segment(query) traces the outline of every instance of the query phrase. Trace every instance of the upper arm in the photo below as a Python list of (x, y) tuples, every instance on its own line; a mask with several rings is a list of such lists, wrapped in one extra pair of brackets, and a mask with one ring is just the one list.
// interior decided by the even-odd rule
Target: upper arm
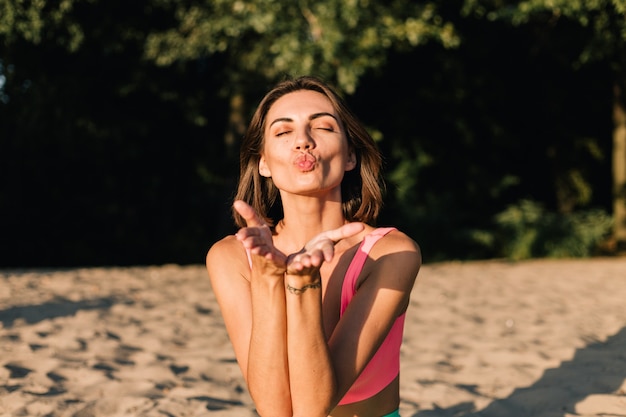
[(206, 259), (206, 265), (210, 281), (224, 320), (225, 326), (234, 349), (237, 360), (245, 379), (247, 380), (247, 370), (248, 354), (252, 323), (251, 300), (249, 280), (249, 273), (250, 269), (245, 251), (242, 246), (233, 236), (229, 236), (214, 244), (208, 252)]
[(402, 233), (395, 230), (375, 244), (365, 264), (357, 285), (357, 291), (334, 330), (329, 342), (331, 354), (335, 367), (340, 395), (344, 395), (372, 357), (387, 335), (397, 317), (405, 312), (421, 263), (420, 249), (414, 241)]

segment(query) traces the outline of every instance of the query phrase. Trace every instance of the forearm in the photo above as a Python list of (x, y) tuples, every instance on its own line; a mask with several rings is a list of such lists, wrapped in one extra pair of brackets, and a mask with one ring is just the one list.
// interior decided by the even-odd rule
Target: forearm
[(321, 294), (321, 286), (316, 285), (300, 290), (305, 285), (301, 279), (291, 279), (287, 275), (286, 284), (296, 289), (291, 291), (287, 288), (286, 295), (288, 352), (290, 375), (290, 386), (294, 416), (327, 416), (336, 388), (335, 377), (323, 328)]
[(255, 402), (259, 414), (271, 416), (292, 415), (289, 385), (289, 372), (287, 354), (287, 329), (284, 285), (282, 276), (277, 279), (262, 279), (251, 279), (252, 307), (252, 329), (248, 359), (247, 376), (248, 387), (251, 395)]

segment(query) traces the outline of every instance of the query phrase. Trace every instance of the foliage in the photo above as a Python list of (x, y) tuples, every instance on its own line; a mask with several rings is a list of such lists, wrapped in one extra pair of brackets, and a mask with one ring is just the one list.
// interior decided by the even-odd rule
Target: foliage
[(496, 233), (502, 243), (502, 256), (515, 260), (542, 257), (560, 258), (571, 257), (587, 257), (596, 253), (598, 246), (606, 240), (612, 227), (612, 218), (602, 209), (591, 209), (569, 214), (560, 214), (546, 210), (540, 203), (528, 200), (523, 200), (518, 203), (510, 206), (496, 216), (495, 220), (497, 225)]
[[(84, 35), (76, 50), (63, 43), (63, 25), (47, 20), (39, 39), (27, 36), (3, 37), (0, 47), (5, 79), (1, 92), (5, 98), (0, 106), (0, 214), (9, 221), (3, 227), (3, 239), (10, 241), (9, 250), (0, 255), (0, 265), (80, 265), (172, 262), (201, 262), (213, 230), (223, 234), (230, 230), (220, 216), (226, 188), (233, 187), (228, 178), (236, 173), (227, 157), (213, 158), (209, 174), (203, 170), (208, 155), (228, 155), (222, 140), (227, 115), (222, 100), (212, 94), (219, 84), (219, 78), (199, 62), (160, 68), (141, 58), (145, 33), (163, 24), (166, 19), (158, 9), (148, 14), (142, 5), (110, 0), (106, 2), (77, 2), (65, 16), (68, 22), (79, 22)], [(214, 211), (217, 226), (208, 227), (206, 215)], [(0, 15), (0, 20), (6, 23), (7, 15)], [(212, 117), (209, 129), (207, 117)]]
[(192, 3), (172, 1), (178, 26), (149, 34), (146, 44), (146, 56), (161, 65), (167, 65), (180, 60), (193, 60), (221, 53), (227, 55), (231, 70), (228, 82), (239, 82), (243, 74), (260, 73), (268, 80), (275, 80), (285, 75), (317, 74), (333, 82), (349, 93), (353, 92), (360, 78), (369, 70), (379, 68), (385, 61), (387, 50), (393, 46), (414, 48), (434, 38), (448, 47), (456, 46), (458, 42), (453, 27), (439, 16), (434, 2), (422, 2), (418, 3), (402, 1), (382, 2), (366, 0), (334, 0), (286, 2), (279, 0), (207, 0)]
[(579, 56), (572, 63), (576, 68), (593, 61), (609, 59), (613, 64), (614, 70), (622, 71), (624, 62), (623, 47), (626, 37), (626, 3), (622, 0), (587, 0), (583, 1), (559, 0), (529, 0), (517, 2), (511, 5), (503, 6), (499, 0), (465, 0), (463, 13), (487, 18), (491, 21), (500, 20), (506, 21), (516, 26), (527, 25), (535, 25), (539, 22), (543, 22), (543, 27), (553, 27), (563, 20), (575, 22), (583, 28), (588, 28), (591, 33), (581, 50)]
[[(120, 0), (0, 0), (0, 215), (8, 220), (1, 237), (12, 243), (0, 256), (0, 266), (41, 266), (181, 262), (202, 262), (207, 245), (233, 230), (228, 205), (236, 181), (238, 137), (252, 107), (269, 84), (287, 74), (316, 73), (339, 85), (350, 105), (374, 134), (385, 157), (388, 191), (381, 224), (394, 224), (416, 239), (424, 249), (425, 261), (503, 256), (499, 250), (520, 238), (532, 240), (531, 256), (576, 252), (577, 242), (590, 249), (604, 222), (587, 217), (575, 220), (592, 207), (610, 207), (611, 71), (619, 63), (611, 46), (619, 25), (617, 3), (597, 0), (589, 2), (414, 1), (334, 0), (287, 2), (275, 0), (229, 0), (124, 2)], [(528, 238), (515, 224), (530, 220), (502, 220), (499, 214), (512, 205), (525, 213), (539, 210), (552, 223), (528, 226), (542, 231), (550, 225), (551, 234)], [(515, 205), (523, 198), (541, 203), (541, 210)], [(608, 21), (603, 38), (593, 29)], [(615, 3), (614, 11), (601, 9)], [(577, 238), (568, 242), (565, 232)]]
[[(601, 62), (611, 71), (607, 75), (611, 82), (611, 90), (606, 92), (612, 96), (613, 134), (612, 159), (613, 163), (612, 194), (614, 223), (615, 227), (614, 234), (618, 247), (626, 246), (626, 200), (620, 192), (626, 184), (626, 174), (624, 149), (626, 145), (626, 136), (623, 132), (624, 116), (626, 112), (626, 3), (622, 0), (599, 0), (579, 1), (557, 0), (529, 0), (504, 4), (497, 0), (465, 0), (463, 14), (484, 18), (492, 22), (504, 22), (518, 28), (529, 28), (538, 34), (539, 45), (554, 44), (554, 33), (563, 27), (571, 27), (584, 36), (572, 39), (570, 43), (577, 45), (578, 50), (575, 56), (564, 55), (561, 59), (574, 70), (579, 70)], [(578, 205), (588, 203), (588, 196), (591, 189), (587, 173), (581, 172), (577, 162), (571, 163), (562, 149), (556, 149), (554, 155), (560, 167), (557, 190), (560, 212), (569, 212)], [(597, 140), (586, 141), (593, 148)], [(564, 149), (573, 149), (572, 145)]]
[(77, 3), (88, 2), (92, 0), (63, 0), (56, 2), (51, 2), (43, 0), (22, 1), (1, 0), (0, 5), (0, 36), (8, 43), (16, 42), (22, 39), (37, 44), (48, 41), (65, 45), (71, 51), (76, 51), (85, 37), (81, 27), (81, 22), (71, 18), (71, 12)]
[(580, 42), (572, 42), (582, 36), (577, 27), (562, 27), (554, 31), (551, 43), (537, 45), (535, 31), (468, 18), (458, 19), (451, 14), (443, 17), (452, 21), (462, 41), (458, 48), (450, 51), (432, 44), (407, 53), (391, 54), (382, 78), (364, 77), (363, 92), (357, 90), (352, 102), (364, 120), (379, 128), (384, 139), (379, 143), (387, 159), (389, 196), (383, 221), (403, 225), (423, 246), (426, 260), (487, 258), (501, 255), (493, 243), (494, 227), (490, 220), (506, 206), (524, 197), (541, 201), (549, 210), (570, 213), (595, 205), (610, 207), (610, 165), (607, 160), (611, 144), (610, 128), (611, 80), (605, 65), (590, 65), (574, 72), (567, 57), (576, 56)]

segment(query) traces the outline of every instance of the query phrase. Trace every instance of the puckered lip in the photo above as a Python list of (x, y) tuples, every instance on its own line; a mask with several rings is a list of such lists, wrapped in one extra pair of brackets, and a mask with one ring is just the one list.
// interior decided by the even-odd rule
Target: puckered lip
[(299, 153), (295, 158), (293, 163), (300, 170), (305, 172), (310, 171), (315, 167), (317, 160), (314, 156), (308, 153)]

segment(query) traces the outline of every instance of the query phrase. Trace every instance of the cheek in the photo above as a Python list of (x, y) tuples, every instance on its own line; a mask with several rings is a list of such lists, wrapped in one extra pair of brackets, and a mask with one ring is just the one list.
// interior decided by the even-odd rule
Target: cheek
[(280, 153), (280, 149), (266, 146), (263, 154), (260, 160), (259, 169), (260, 174), (266, 177), (272, 177), (275, 175), (280, 175), (281, 170), (285, 169), (290, 163), (290, 154), (285, 152)]

